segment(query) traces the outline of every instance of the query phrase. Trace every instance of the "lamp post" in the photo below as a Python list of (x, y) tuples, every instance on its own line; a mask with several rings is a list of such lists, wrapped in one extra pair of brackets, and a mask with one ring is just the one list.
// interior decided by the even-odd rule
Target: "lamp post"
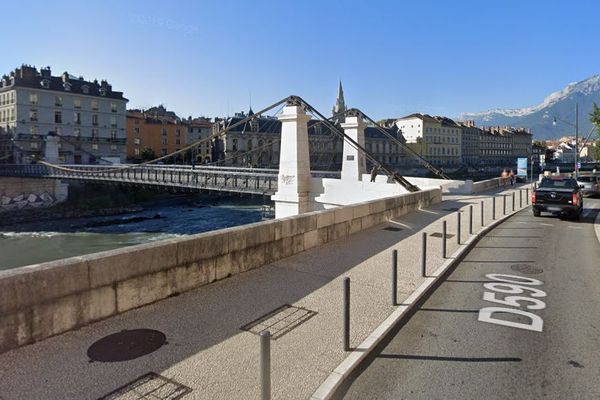
[(566, 121), (558, 119), (555, 116), (553, 119), (553, 126), (556, 126), (558, 121), (562, 122), (575, 128), (576, 139), (575, 142), (575, 157), (574, 174), (576, 179), (578, 175), (579, 165), (579, 159), (578, 136), (578, 103), (576, 103), (575, 108), (575, 124), (570, 123)]

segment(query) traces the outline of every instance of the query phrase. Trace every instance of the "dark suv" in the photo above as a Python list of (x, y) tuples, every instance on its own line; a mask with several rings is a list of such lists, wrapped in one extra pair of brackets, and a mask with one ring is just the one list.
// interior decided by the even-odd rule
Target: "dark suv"
[(575, 179), (568, 177), (549, 177), (543, 179), (538, 187), (532, 194), (532, 207), (534, 216), (540, 216), (542, 211), (555, 213), (566, 214), (574, 218), (579, 218), (583, 209), (583, 195), (579, 186)]

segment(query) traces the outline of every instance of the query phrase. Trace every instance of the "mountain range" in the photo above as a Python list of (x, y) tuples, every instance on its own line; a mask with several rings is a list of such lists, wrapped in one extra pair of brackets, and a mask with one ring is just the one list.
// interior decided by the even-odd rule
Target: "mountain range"
[[(567, 135), (574, 135), (575, 128), (559, 120), (565, 121), (571, 124), (575, 124), (575, 105), (579, 104), (579, 135), (586, 138), (592, 127), (589, 117), (593, 103), (600, 105), (600, 75), (595, 75), (585, 80), (569, 84), (563, 89), (553, 93), (546, 97), (543, 102), (535, 106), (516, 109), (496, 109), (475, 113), (464, 113), (460, 115), (459, 120), (474, 120), (478, 126), (507, 126), (530, 128), (535, 140), (555, 139)], [(552, 123), (555, 117), (557, 121), (556, 126)]]

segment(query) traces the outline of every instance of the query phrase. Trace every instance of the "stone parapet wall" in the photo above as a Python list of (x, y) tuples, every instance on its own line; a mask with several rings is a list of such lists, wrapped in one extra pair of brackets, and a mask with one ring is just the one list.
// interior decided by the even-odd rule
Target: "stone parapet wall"
[(253, 269), (372, 227), (415, 210), (441, 201), (441, 190), (433, 189), (346, 206), (195, 235), (28, 266), (0, 272), (0, 352), (7, 351), (181, 293), (239, 273)]
[(487, 180), (475, 182), (472, 185), (472, 193), (476, 193), (503, 186), (508, 184), (508, 180), (505, 178), (493, 178)]
[(14, 178), (1, 177), (0, 180), (0, 213), (29, 208), (34, 208), (49, 207), (67, 199), (68, 186), (55, 179)]

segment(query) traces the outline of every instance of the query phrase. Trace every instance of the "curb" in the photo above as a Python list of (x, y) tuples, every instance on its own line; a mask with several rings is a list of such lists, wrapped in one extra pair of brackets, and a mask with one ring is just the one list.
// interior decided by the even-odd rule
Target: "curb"
[[(512, 216), (531, 206), (528, 204), (521, 209), (514, 211), (490, 223), (471, 236), (434, 272), (425, 278), (424, 282), (412, 293), (361, 343), (333, 370), (309, 399), (314, 400), (328, 400), (332, 398), (344, 382), (366, 357), (370, 355), (396, 325), (405, 317), (425, 298), (431, 295), (447, 272), (461, 262), (467, 253), (471, 251), (480, 238)], [(597, 217), (597, 222), (600, 222), (600, 212)], [(600, 230), (596, 230), (598, 235), (600, 241)], [(600, 225), (595, 228), (600, 229)]]

